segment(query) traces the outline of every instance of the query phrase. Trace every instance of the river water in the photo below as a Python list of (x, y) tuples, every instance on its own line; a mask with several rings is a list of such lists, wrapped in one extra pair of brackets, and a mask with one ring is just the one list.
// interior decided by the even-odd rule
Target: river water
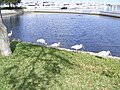
[(48, 13), (50, 14), (42, 13), (29, 13), (31, 14), (27, 14), (16, 16), (12, 16), (4, 17), (4, 22), (8, 29), (8, 31), (9, 33), (11, 29), (13, 32), (12, 38), (20, 39), (20, 40), (28, 42), (32, 42), (36, 43), (36, 40), (39, 38), (44, 38), (48, 44), (49, 45), (55, 42), (61, 42), (61, 46), (59, 46), (65, 48), (69, 48), (73, 45), (78, 44), (83, 44), (85, 48), (84, 51), (88, 51), (97, 52), (105, 50), (110, 50), (113, 56), (120, 56), (120, 19), (118, 18), (108, 17), (104, 16), (92, 15), (72, 14), (62, 14)]

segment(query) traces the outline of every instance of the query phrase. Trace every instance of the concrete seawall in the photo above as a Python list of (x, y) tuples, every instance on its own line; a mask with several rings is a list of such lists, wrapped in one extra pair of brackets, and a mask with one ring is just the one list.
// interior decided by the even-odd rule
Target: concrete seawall
[(113, 17), (120, 18), (120, 11), (111, 12), (99, 11), (90, 11), (86, 12), (82, 10), (45, 10), (47, 9), (43, 10), (37, 9), (30, 10), (24, 9), (26, 10), (2, 10), (1, 12), (3, 16), (8, 15), (16, 15), (26, 13), (61, 13), (74, 14), (84, 14), (95, 15), (99, 15)]
[(24, 10), (24, 12), (28, 12), (41, 13), (61, 13), (74, 14), (84, 14), (95, 15), (99, 15), (113, 17), (120, 18), (120, 11), (111, 12), (99, 11), (90, 11), (86, 12), (82, 10), (40, 10), (34, 9), (36, 10)]
[(25, 13), (24, 12), (24, 10), (1, 10), (1, 12), (3, 16), (10, 15), (17, 15)]

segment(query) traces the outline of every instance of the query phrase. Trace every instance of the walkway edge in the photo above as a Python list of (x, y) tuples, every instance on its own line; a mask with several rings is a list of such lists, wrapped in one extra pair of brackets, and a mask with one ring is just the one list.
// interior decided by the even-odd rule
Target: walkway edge
[(23, 10), (3, 10), (1, 11), (3, 16), (8, 15), (16, 15), (26, 13), (61, 13), (74, 14), (82, 14), (95, 15), (100, 15), (104, 16), (113, 17), (120, 18), (120, 11), (113, 12), (109, 11), (110, 12), (102, 11), (93, 11), (85, 12), (81, 10), (54, 10), (42, 9), (44, 10), (40, 9), (35, 9), (31, 10), (25, 9)]

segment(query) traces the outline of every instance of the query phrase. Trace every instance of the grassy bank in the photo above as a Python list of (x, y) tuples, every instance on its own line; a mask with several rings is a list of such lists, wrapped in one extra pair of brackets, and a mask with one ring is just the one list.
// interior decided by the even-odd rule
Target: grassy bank
[(13, 42), (12, 41), (11, 46), (13, 53), (10, 57), (6, 57), (0, 56), (0, 90), (120, 90), (120, 60), (99, 58), (91, 55), (85, 54), (78, 52), (69, 52), (55, 49), (51, 48), (47, 48), (43, 46), (40, 46), (22, 43), (17, 42)]

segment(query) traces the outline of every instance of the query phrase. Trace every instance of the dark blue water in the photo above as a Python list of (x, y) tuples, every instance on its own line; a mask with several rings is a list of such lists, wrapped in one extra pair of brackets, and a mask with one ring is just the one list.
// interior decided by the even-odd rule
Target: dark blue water
[(35, 41), (39, 38), (44, 38), (49, 45), (55, 42), (61, 42), (61, 47), (68, 48), (75, 44), (83, 44), (85, 47), (85, 49), (83, 50), (87, 51), (98, 52), (104, 50), (110, 50), (113, 56), (120, 56), (120, 20), (119, 18), (115, 18), (103, 16), (89, 15), (71, 14), (40, 14), (34, 13), (32, 14), (26, 14), (18, 16), (14, 16), (4, 17), (4, 21), (8, 29), (8, 33), (11, 29), (13, 32), (12, 38), (16, 38), (22, 40), (22, 41), (33, 42), (37, 42)]

